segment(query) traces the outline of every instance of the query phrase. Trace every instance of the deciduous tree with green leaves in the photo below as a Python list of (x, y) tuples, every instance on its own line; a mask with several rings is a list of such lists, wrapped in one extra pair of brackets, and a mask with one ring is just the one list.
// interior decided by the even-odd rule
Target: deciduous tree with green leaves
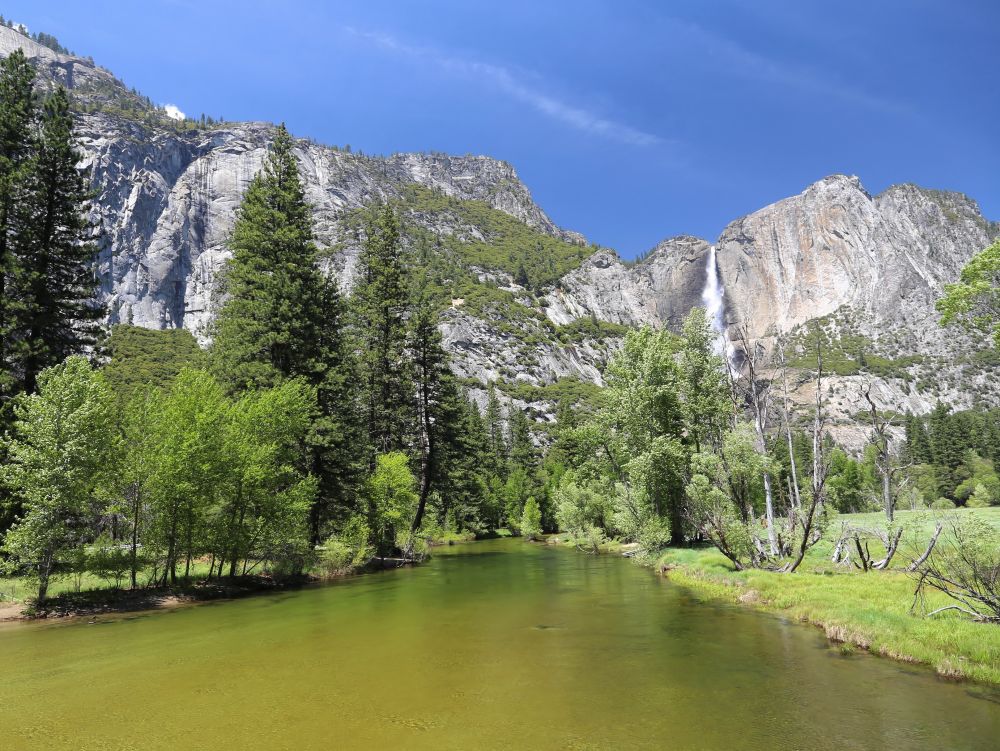
[(937, 309), (941, 316), (941, 325), (958, 324), (971, 331), (980, 332), (991, 336), (994, 347), (1000, 348), (1000, 240), (998, 240), (970, 260), (962, 270), (959, 281), (945, 286), (945, 295), (936, 302)]
[(102, 378), (83, 357), (74, 356), (39, 375), (39, 392), (22, 397), (15, 408), (14, 435), (6, 445), (9, 463), (0, 469), (1, 480), (21, 501), (23, 511), (3, 541), (9, 567), (29, 573), (38, 580), (37, 600), (40, 604), (45, 602), (49, 584), (63, 555), (87, 541), (96, 507), (96, 496), (108, 451), (108, 438), (112, 430), (111, 395)]

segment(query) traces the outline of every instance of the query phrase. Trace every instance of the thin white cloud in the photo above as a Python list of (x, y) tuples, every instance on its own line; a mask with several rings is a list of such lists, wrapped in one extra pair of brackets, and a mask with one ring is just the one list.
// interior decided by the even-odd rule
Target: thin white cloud
[(186, 116), (184, 112), (179, 109), (175, 104), (166, 104), (162, 106), (165, 113), (169, 118), (176, 120), (184, 120)]
[(387, 34), (358, 30), (352, 27), (344, 27), (349, 33), (394, 53), (424, 60), (452, 73), (490, 83), (513, 98), (526, 104), (545, 115), (581, 131), (636, 146), (652, 146), (663, 142), (662, 138), (619, 121), (603, 117), (583, 107), (560, 100), (523, 81), (511, 70), (502, 66), (447, 55), (435, 49), (408, 45)]
[(860, 105), (875, 110), (890, 112), (906, 112), (909, 108), (897, 101), (873, 95), (856, 86), (837, 81), (815, 69), (778, 61), (754, 51), (727, 37), (708, 30), (698, 24), (672, 17), (668, 22), (676, 31), (685, 36), (704, 52), (705, 58), (714, 59), (724, 64), (726, 71), (738, 76), (810, 91)]

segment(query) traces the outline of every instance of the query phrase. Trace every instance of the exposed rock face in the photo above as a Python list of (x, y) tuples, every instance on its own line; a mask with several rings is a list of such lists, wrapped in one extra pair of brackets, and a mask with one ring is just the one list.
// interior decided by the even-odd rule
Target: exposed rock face
[[(157, 328), (183, 326), (203, 336), (212, 311), (215, 277), (230, 255), (225, 245), (243, 192), (262, 164), (274, 126), (250, 122), (210, 130), (175, 133), (102, 114), (82, 115), (79, 130), (97, 191), (101, 242), (100, 273), (112, 320)], [(398, 197), (405, 185), (415, 182), (456, 198), (480, 200), (540, 230), (560, 235), (559, 230), (536, 205), (510, 165), (484, 157), (450, 157), (441, 155), (403, 154), (385, 158), (364, 156), (300, 141), (296, 150), (308, 198), (313, 207), (317, 240), (322, 247), (339, 242), (337, 218), (346, 210)], [(354, 264), (347, 257), (338, 264), (346, 287), (350, 284)]]
[(691, 236), (682, 236), (661, 241), (641, 262), (631, 266), (624, 263), (611, 250), (602, 250), (592, 256), (578, 269), (566, 275), (546, 298), (546, 312), (553, 322), (564, 324), (586, 315), (593, 315), (602, 320), (627, 325), (666, 325), (676, 330), (692, 307), (700, 305), (706, 277), (706, 256), (710, 245), (705, 241)]
[(933, 306), (945, 283), (954, 280), (969, 257), (989, 244), (997, 228), (984, 220), (974, 202), (961, 194), (930, 191), (910, 185), (896, 185), (877, 197), (869, 196), (856, 177), (837, 175), (816, 182), (799, 195), (774, 204), (730, 224), (718, 240), (718, 263), (729, 294), (731, 320), (747, 321), (754, 335), (786, 332), (811, 319), (828, 315), (846, 306), (861, 314), (874, 333), (888, 326), (903, 326), (917, 335), (923, 347), (941, 340), (932, 320)]
[[(939, 397), (965, 407), (977, 399), (992, 403), (1000, 398), (993, 372), (975, 370), (957, 355), (969, 342), (938, 327), (933, 305), (946, 283), (955, 279), (964, 263), (1000, 233), (1000, 226), (984, 220), (975, 202), (964, 196), (899, 184), (873, 198), (854, 177), (834, 176), (730, 224), (715, 244), (729, 322), (746, 321), (756, 336), (791, 334), (820, 319), (830, 337), (857, 336), (882, 357), (922, 354), (933, 359), (927, 364), (906, 363), (878, 388), (886, 407), (926, 412)], [(58, 54), (5, 27), (0, 27), (0, 56), (21, 47), (39, 70), (41, 89), (60, 83), (70, 88), (79, 111), (78, 130), (97, 193), (92, 216), (99, 245), (99, 271), (110, 320), (155, 328), (186, 327), (204, 339), (215, 307), (216, 280), (229, 255), (226, 244), (242, 194), (262, 164), (274, 126), (261, 123), (236, 123), (200, 128), (174, 122), (91, 60)], [(662, 241), (639, 263), (626, 264), (612, 250), (600, 249), (544, 290), (519, 288), (508, 268), (468, 267), (481, 284), (511, 292), (522, 317), (513, 323), (455, 302), (441, 324), (458, 375), (486, 383), (497, 379), (539, 387), (569, 375), (599, 384), (602, 368), (618, 340), (559, 327), (585, 317), (628, 326), (647, 324), (677, 329), (692, 306), (702, 305), (710, 244), (686, 235)], [(317, 242), (329, 250), (326, 268), (348, 290), (352, 284), (359, 244), (343, 220), (348, 213), (373, 202), (399, 199), (415, 184), (463, 201), (477, 200), (539, 232), (582, 246), (582, 236), (559, 229), (537, 205), (510, 165), (487, 157), (453, 157), (441, 154), (401, 154), (375, 158), (299, 140), (296, 151), (314, 215)], [(432, 235), (488, 244), (486, 229), (447, 210), (419, 210), (408, 218)], [(858, 411), (856, 374), (831, 379), (835, 412), (845, 418)], [(804, 404), (812, 401), (805, 380), (797, 389)]]

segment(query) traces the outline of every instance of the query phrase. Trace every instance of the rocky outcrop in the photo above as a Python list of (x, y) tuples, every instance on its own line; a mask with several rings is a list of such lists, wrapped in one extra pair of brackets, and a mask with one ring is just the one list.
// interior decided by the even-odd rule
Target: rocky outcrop
[[(879, 387), (887, 407), (926, 412), (939, 397), (964, 407), (974, 402), (996, 403), (1000, 394), (995, 375), (988, 367), (969, 372), (968, 339), (939, 329), (933, 303), (970, 257), (1000, 233), (1000, 226), (985, 220), (974, 201), (963, 195), (900, 184), (872, 197), (855, 177), (836, 175), (728, 225), (715, 245), (728, 323), (746, 322), (755, 336), (794, 336), (817, 324), (834, 341), (850, 337), (884, 359), (918, 354), (928, 362), (904, 361)], [(39, 70), (40, 88), (67, 85), (79, 110), (78, 133), (97, 194), (91, 217), (99, 250), (99, 273), (110, 320), (155, 328), (186, 327), (204, 339), (216, 304), (216, 280), (229, 255), (226, 244), (242, 194), (262, 164), (274, 126), (263, 123), (200, 124), (175, 122), (90, 60), (57, 53), (6, 27), (0, 27), (0, 56), (21, 47)], [(441, 326), (458, 375), (484, 384), (497, 379), (536, 388), (568, 376), (599, 383), (604, 363), (617, 346), (616, 339), (561, 327), (584, 317), (626, 326), (649, 325), (677, 328), (693, 306), (702, 305), (711, 246), (705, 239), (683, 236), (662, 241), (637, 263), (625, 263), (610, 249), (597, 250), (545, 290), (527, 290), (517, 285), (510, 269), (468, 265), (464, 271), (495, 292), (471, 309), (456, 299)], [(352, 286), (359, 242), (344, 217), (376, 201), (402, 200), (419, 185), (460, 201), (478, 201), (534, 230), (582, 246), (583, 236), (558, 228), (536, 204), (510, 164), (483, 156), (456, 157), (435, 153), (371, 156), (300, 140), (295, 149), (314, 215), (317, 242), (326, 250), (326, 268), (347, 290)], [(406, 218), (431, 236), (488, 245), (488, 231), (454, 209), (428, 208), (432, 202), (416, 206)], [(845, 420), (858, 411), (856, 374), (847, 373), (831, 380), (836, 410)], [(501, 298), (520, 312), (517, 321), (503, 319), (503, 307), (489, 307)], [(798, 388), (804, 402), (811, 401), (805, 379)]]
[(755, 336), (787, 332), (811, 319), (827, 316), (847, 306), (863, 318), (870, 333), (877, 335), (888, 327), (904, 327), (915, 336), (914, 346), (932, 348), (942, 340), (933, 319), (933, 304), (948, 281), (953, 281), (972, 254), (987, 246), (996, 232), (996, 227), (984, 220), (975, 202), (960, 194), (925, 190), (911, 185), (894, 186), (875, 198), (868, 194), (856, 177), (834, 175), (811, 185), (800, 195), (786, 199), (731, 223), (718, 240), (718, 264), (728, 292), (730, 320), (746, 322)]
[[(100, 113), (80, 116), (79, 133), (97, 193), (94, 220), (99, 224), (100, 274), (111, 321), (153, 327), (186, 327), (203, 337), (212, 313), (216, 277), (230, 255), (226, 243), (242, 194), (262, 163), (274, 126), (260, 123), (245, 123), (179, 133)], [(545, 233), (562, 234), (534, 203), (510, 164), (484, 157), (453, 157), (431, 154), (401, 154), (386, 158), (365, 156), (299, 140), (296, 151), (314, 217), (317, 242), (324, 247), (336, 246), (342, 239), (338, 220), (349, 210), (400, 197), (406, 185), (419, 184), (458, 199), (482, 201)], [(345, 287), (351, 283), (354, 262), (350, 254), (334, 261)]]
[(591, 315), (603, 320), (624, 325), (666, 325), (676, 330), (692, 307), (703, 304), (701, 298), (705, 286), (707, 254), (710, 246), (706, 241), (690, 236), (681, 236), (662, 241), (639, 262), (633, 265), (625, 264), (613, 251), (603, 250), (595, 253), (578, 269), (566, 275), (545, 298), (546, 313), (555, 323), (564, 324), (581, 317)]

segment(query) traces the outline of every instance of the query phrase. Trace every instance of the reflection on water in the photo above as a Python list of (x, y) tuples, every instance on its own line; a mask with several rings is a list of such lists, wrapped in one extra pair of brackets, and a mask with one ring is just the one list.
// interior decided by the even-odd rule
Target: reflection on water
[(816, 630), (740, 609), (699, 604), (681, 590), (619, 558), (586, 556), (509, 539), (443, 548), (427, 566), (359, 577), (324, 587), (119, 620), (100, 629), (82, 622), (59, 626), (21, 625), (0, 629), (0, 747), (7, 749), (320, 749), (643, 748), (704, 749), (996, 749), (1000, 720), (998, 694), (987, 689), (943, 682), (925, 671), (862, 655), (843, 657)]

